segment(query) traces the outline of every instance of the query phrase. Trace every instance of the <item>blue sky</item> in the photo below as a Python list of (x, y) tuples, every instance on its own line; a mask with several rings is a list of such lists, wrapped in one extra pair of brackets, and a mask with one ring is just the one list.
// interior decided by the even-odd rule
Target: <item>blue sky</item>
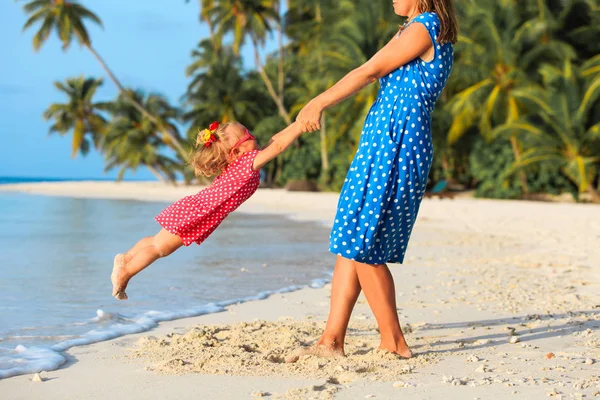
[[(105, 174), (103, 156), (93, 151), (84, 157), (71, 158), (71, 137), (48, 136), (49, 123), (42, 118), (43, 111), (53, 102), (62, 102), (67, 98), (54, 88), (53, 82), (77, 75), (104, 77), (104, 84), (95, 97), (97, 101), (113, 99), (118, 92), (92, 55), (75, 44), (64, 53), (59, 42), (53, 35), (37, 54), (33, 51), (32, 40), (36, 28), (22, 32), (22, 27), (27, 18), (21, 7), (23, 2), (5, 1), (0, 2), (0, 46), (3, 56), (0, 68), (0, 176), (50, 177), (61, 178), (111, 178), (116, 176), (117, 170)], [(94, 46), (124, 85), (164, 94), (172, 102), (177, 104), (189, 81), (183, 70), (190, 62), (190, 52), (201, 39), (208, 36), (208, 27), (198, 22), (199, 8), (197, 0), (155, 0), (133, 1), (116, 0), (86, 1), (79, 1), (102, 19), (104, 30), (91, 25), (89, 29)], [(154, 179), (145, 169), (125, 177), (137, 179)], [(241, 51), (248, 67), (252, 66), (250, 48)]]

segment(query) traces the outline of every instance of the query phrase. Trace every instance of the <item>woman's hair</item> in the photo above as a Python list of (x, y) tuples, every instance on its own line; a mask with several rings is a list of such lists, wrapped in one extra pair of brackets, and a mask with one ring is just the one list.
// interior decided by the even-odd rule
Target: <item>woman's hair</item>
[(418, 0), (418, 6), (419, 12), (435, 12), (438, 16), (440, 20), (440, 32), (437, 38), (437, 43), (445, 43), (447, 42), (456, 43), (458, 36), (458, 32), (459, 28), (454, 4), (454, 0)]
[(198, 134), (195, 146), (196, 148), (191, 157), (190, 162), (194, 169), (196, 175), (202, 175), (209, 177), (220, 174), (230, 163), (230, 152), (232, 147), (230, 137), (232, 134), (225, 129), (234, 122), (230, 122), (218, 126), (217, 130), (214, 133), (216, 140), (207, 147), (202, 138), (202, 133), (203, 129), (198, 129)]

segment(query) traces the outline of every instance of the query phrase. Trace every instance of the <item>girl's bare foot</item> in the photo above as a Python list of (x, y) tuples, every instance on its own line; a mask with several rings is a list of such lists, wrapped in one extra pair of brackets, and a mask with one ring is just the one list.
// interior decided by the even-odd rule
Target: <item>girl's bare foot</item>
[(117, 254), (114, 259), (113, 270), (111, 276), (111, 281), (113, 285), (112, 295), (119, 300), (127, 300), (128, 297), (125, 291), (127, 285), (127, 281), (123, 271), (124, 261), (124, 254)]
[(285, 363), (295, 363), (301, 356), (306, 355), (311, 355), (323, 358), (331, 358), (344, 357), (344, 353), (343, 349), (337, 348), (334, 343), (330, 345), (322, 344), (318, 343), (307, 347), (302, 347), (295, 350), (285, 357)]

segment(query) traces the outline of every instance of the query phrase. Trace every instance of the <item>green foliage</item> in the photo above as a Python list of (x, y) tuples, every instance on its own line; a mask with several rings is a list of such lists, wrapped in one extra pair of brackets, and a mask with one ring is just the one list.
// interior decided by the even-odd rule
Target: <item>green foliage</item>
[(216, 34), (220, 43), (222, 37), (230, 33), (234, 35), (233, 45), (233, 49), (236, 54), (239, 54), (239, 50), (245, 39), (249, 37), (253, 43), (263, 44), (266, 38), (267, 33), (271, 31), (273, 24), (279, 20), (275, 7), (278, 2), (273, 0), (213, 0), (206, 11), (206, 15), (211, 25), (216, 28)]
[(187, 110), (183, 115), (183, 120), (191, 123), (188, 133), (188, 137), (191, 142), (195, 141), (197, 131), (207, 126), (214, 120), (224, 123), (237, 120), (251, 127), (256, 124), (264, 114), (260, 106), (261, 101), (269, 101), (261, 97), (261, 93), (257, 93), (253, 84), (248, 81), (241, 71), (242, 66), (241, 58), (232, 51), (231, 47), (223, 47), (216, 49), (210, 40), (202, 40), (199, 45), (199, 49), (193, 52), (195, 60), (187, 70), (192, 80), (184, 97)]
[(284, 164), (281, 175), (276, 183), (283, 186), (289, 181), (294, 180), (304, 180), (317, 181), (320, 175), (320, 166), (319, 145), (320, 141), (318, 132), (315, 132), (306, 134), (299, 139), (298, 142), (282, 155), (284, 158)]
[(591, 189), (598, 172), (598, 165), (600, 161), (600, 136), (597, 131), (600, 124), (590, 118), (590, 109), (600, 96), (600, 76), (587, 83), (581, 71), (573, 66), (570, 61), (566, 61), (562, 70), (547, 64), (539, 68), (546, 88), (546, 98), (539, 99), (548, 105), (544, 108), (552, 111), (530, 116), (500, 127), (495, 130), (496, 136), (508, 133), (512, 135), (521, 134), (528, 141), (529, 147), (513, 165), (510, 171), (515, 171), (545, 162), (551, 162), (559, 169), (560, 173), (576, 185), (579, 194)]
[(54, 103), (44, 113), (44, 119), (54, 121), (49, 130), (50, 134), (57, 133), (62, 136), (72, 133), (72, 156), (75, 157), (79, 153), (85, 156), (92, 146), (98, 148), (101, 138), (106, 126), (106, 121), (101, 112), (110, 106), (106, 103), (96, 103), (92, 101), (98, 87), (102, 85), (102, 79), (86, 78), (82, 77), (70, 78), (64, 83), (56, 81), (54, 84), (57, 89), (67, 95), (68, 103)]
[[(456, 3), (461, 25), (452, 74), (434, 112), (432, 125), (435, 156), (430, 174), (430, 185), (442, 179), (474, 189), (479, 197), (518, 198), (525, 193), (572, 193), (577, 198), (586, 191), (596, 197), (600, 178), (600, 40), (600, 11), (596, 0), (541, 1), (537, 0), (463, 0)], [(402, 20), (390, 12), (389, 0), (309, 0), (289, 3), (286, 15), (280, 17), (278, 0), (200, 0), (200, 20), (208, 24), (212, 35), (200, 41), (185, 72), (191, 81), (184, 96), (182, 113), (162, 98), (137, 94), (129, 101), (141, 101), (148, 114), (139, 114), (141, 103), (128, 110), (134, 114), (103, 114), (101, 102), (85, 110), (107, 121), (111, 131), (106, 140), (109, 165), (135, 169), (139, 165), (149, 165), (168, 181), (177, 171), (185, 171), (186, 181), (191, 178), (180, 150), (176, 120), (187, 124), (186, 141), (193, 144), (198, 130), (213, 121), (239, 121), (254, 131), (263, 145), (316, 96), (340, 80), (347, 73), (369, 60), (397, 31)], [(285, 153), (264, 168), (268, 183), (282, 186), (290, 180), (306, 179), (318, 182), (324, 190), (340, 190), (359, 142), (364, 119), (378, 92), (377, 82), (325, 112), (322, 132), (307, 133)], [(33, 0), (23, 7), (30, 17), (24, 28), (40, 23), (33, 44), (37, 49), (54, 29), (66, 48), (73, 38), (90, 48), (90, 39), (82, 22), (87, 18), (99, 24), (101, 20), (73, 1)], [(92, 87), (86, 101), (80, 89), (63, 90), (73, 99), (65, 109), (56, 106), (48, 116), (54, 120), (53, 132), (83, 132), (74, 135), (74, 147), (84, 154), (99, 137), (90, 126), (75, 122), (97, 117), (78, 114), (77, 102), (91, 102)], [(247, 41), (252, 47), (257, 62), (255, 70), (245, 70), (238, 48)], [(267, 36), (285, 32), (285, 41), (271, 54), (262, 54)], [(127, 130), (126, 118), (141, 125)], [(169, 159), (170, 149), (178, 149), (178, 159)], [(78, 5), (69, 10), (65, 3)], [(119, 107), (126, 108), (121, 97)]]
[(102, 149), (105, 155), (107, 171), (119, 167), (118, 181), (122, 179), (127, 170), (135, 171), (141, 166), (145, 166), (160, 180), (166, 182), (174, 182), (176, 178), (176, 172), (181, 169), (181, 163), (161, 152), (169, 141), (161, 138), (155, 123), (137, 110), (129, 100), (130, 97), (150, 111), (175, 132), (178, 130), (172, 121), (179, 116), (179, 111), (168, 104), (165, 98), (157, 94), (145, 95), (140, 91), (120, 95), (110, 106), (111, 122), (107, 127), (102, 142)]
[(507, 176), (507, 172), (514, 160), (510, 144), (507, 139), (499, 139), (490, 143), (481, 138), (476, 138), (472, 152), (469, 157), (470, 169), (477, 184), (477, 188), (475, 194), (478, 197), (484, 197), (506, 199), (512, 199), (520, 197), (522, 190), (521, 184), (516, 176)]
[[(511, 168), (515, 162), (511, 146), (507, 139), (500, 138), (488, 143), (483, 138), (477, 138), (474, 142), (473, 149), (469, 157), (470, 169), (478, 183), (475, 193), (476, 197), (484, 197), (504, 199), (517, 199), (521, 197), (522, 191), (521, 183), (517, 176), (511, 173)], [(561, 173), (559, 164), (549, 161), (544, 161), (533, 166), (528, 170), (527, 183), (531, 193), (540, 193), (559, 194), (563, 192), (577, 194), (577, 188)]]
[(81, 45), (90, 46), (91, 42), (88, 32), (84, 24), (85, 20), (90, 20), (96, 24), (102, 26), (101, 20), (93, 13), (81, 5), (75, 0), (32, 0), (27, 2), (23, 7), (24, 11), (31, 15), (24, 25), (23, 30), (25, 30), (37, 23), (41, 24), (33, 39), (33, 47), (37, 52), (48, 38), (54, 29), (63, 45), (63, 51), (69, 48), (74, 36)]
[(433, 164), (429, 176), (429, 186), (433, 186), (433, 183), (441, 180), (445, 180), (469, 187), (473, 178), (470, 173), (469, 162), (469, 156), (471, 153), (474, 142), (478, 139), (476, 128), (470, 128), (468, 132), (455, 143), (450, 144), (447, 136), (444, 132), (448, 132), (452, 123), (452, 117), (450, 109), (445, 101), (439, 101), (432, 115), (432, 125), (434, 153)]

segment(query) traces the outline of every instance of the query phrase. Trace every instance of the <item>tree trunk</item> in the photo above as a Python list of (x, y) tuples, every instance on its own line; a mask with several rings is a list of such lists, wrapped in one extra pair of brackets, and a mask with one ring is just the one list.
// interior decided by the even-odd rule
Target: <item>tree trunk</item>
[(273, 161), (272, 166), (268, 174), (267, 173), (266, 182), (268, 187), (273, 187), (274, 183), (274, 179), (279, 161), (279, 157), (276, 157)]
[(280, 115), (289, 126), (292, 122), (290, 116), (283, 103), (275, 91), (273, 86), (262, 65), (258, 49), (258, 45), (253, 37), (252, 39), (254, 48), (256, 66), (259, 72), (259, 73), (265, 84), (268, 92), (276, 104), (278, 111)]
[(328, 172), (329, 168), (329, 164), (327, 148), (326, 120), (325, 115), (323, 115), (320, 133), (321, 145), (321, 154), (322, 174), (326, 176)]
[(321, 30), (321, 28), (320, 24), (322, 21), (321, 11), (320, 0), (318, 0), (316, 4), (315, 13), (315, 19), (319, 24), (319, 30)]
[(441, 163), (443, 171), (444, 177), (448, 182), (453, 182), (453, 178), (450, 171), (450, 166), (448, 160), (447, 154), (444, 154), (441, 159)]
[[(325, 113), (323, 113), (320, 133), (321, 145), (321, 157), (322, 175), (327, 176), (329, 168), (329, 164), (327, 148), (327, 141), (326, 122)], [(322, 21), (320, 0), (318, 0), (316, 5), (315, 14), (315, 19), (319, 26), (319, 31), (321, 31), (321, 25)], [(322, 52), (319, 47), (318, 60), (319, 73), (322, 73)]]
[(592, 184), (590, 183), (587, 190), (590, 195), (593, 202), (596, 203), (600, 203), (600, 193), (595, 189), (594, 188)]
[(176, 136), (159, 121), (155, 116), (151, 114), (131, 96), (128, 93), (101, 57), (90, 44), (86, 46), (99, 62), (105, 71), (118, 88), (121, 94), (125, 95), (134, 107), (143, 115), (152, 121), (164, 135), (168, 137), (172, 143), (175, 150), (180, 154), (184, 161), (188, 160), (189, 156), (179, 141), (179, 138)]
[[(513, 153), (517, 162), (520, 162), (520, 151), (519, 149), (517, 140), (515, 136), (510, 136), (510, 140), (512, 147)], [(519, 177), (523, 188), (524, 195), (529, 193), (528, 188), (526, 176), (524, 171), (520, 169), (519, 173)]]
[(283, 170), (284, 163), (282, 159), (282, 158), (281, 154), (278, 158), (279, 162), (277, 164), (276, 171), (275, 169), (274, 183), (276, 184), (280, 181)]
[(283, 19), (281, 15), (281, 0), (278, 1), (277, 7), (277, 11), (279, 19), (278, 29), (278, 44), (279, 48), (278, 71), (278, 82), (279, 98), (282, 103), (284, 103), (284, 72), (283, 51), (284, 47), (283, 28)]

